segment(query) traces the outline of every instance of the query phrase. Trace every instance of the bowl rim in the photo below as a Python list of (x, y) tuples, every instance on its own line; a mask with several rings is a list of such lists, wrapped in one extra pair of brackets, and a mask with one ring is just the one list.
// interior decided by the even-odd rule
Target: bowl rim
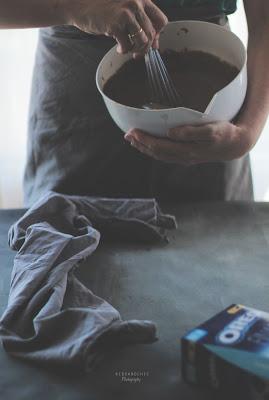
[(96, 71), (95, 80), (97, 88), (100, 94), (105, 98), (111, 102), (122, 108), (127, 109), (141, 113), (148, 113), (165, 112), (174, 110), (181, 110), (188, 111), (203, 117), (207, 116), (209, 111), (212, 107), (212, 104), (217, 96), (225, 89), (229, 88), (240, 75), (243, 74), (245, 68), (247, 64), (247, 50), (245, 46), (240, 37), (230, 30), (221, 25), (209, 22), (196, 20), (180, 20), (176, 21), (169, 21), (166, 26), (174, 24), (185, 23), (196, 25), (207, 25), (214, 26), (214, 29), (220, 30), (234, 37), (234, 39), (238, 41), (244, 51), (244, 62), (241, 68), (238, 73), (231, 82), (221, 89), (214, 94), (208, 104), (204, 112), (201, 112), (190, 108), (184, 107), (173, 107), (158, 109), (146, 109), (129, 106), (118, 102), (106, 95), (101, 88), (98, 81), (99, 73), (104, 60), (110, 52), (114, 52), (117, 48), (117, 44), (108, 50), (99, 63)]

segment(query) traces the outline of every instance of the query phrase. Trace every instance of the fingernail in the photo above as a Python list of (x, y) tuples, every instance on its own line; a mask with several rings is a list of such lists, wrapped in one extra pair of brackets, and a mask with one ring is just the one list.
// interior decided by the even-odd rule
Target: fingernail
[(136, 147), (137, 142), (136, 141), (134, 138), (131, 137), (126, 140), (130, 143), (131, 146)]
[(133, 137), (131, 133), (127, 133), (124, 135), (124, 139), (129, 142), (131, 142), (133, 139)]

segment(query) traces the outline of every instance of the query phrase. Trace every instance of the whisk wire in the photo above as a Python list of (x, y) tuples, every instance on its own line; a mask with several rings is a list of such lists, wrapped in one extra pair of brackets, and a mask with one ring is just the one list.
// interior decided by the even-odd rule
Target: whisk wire
[(165, 83), (165, 85), (168, 89), (168, 93), (169, 101), (176, 107), (180, 100), (180, 97), (176, 90), (172, 80), (169, 75), (166, 68), (164, 63), (161, 57), (159, 52), (157, 51), (155, 54), (155, 58), (158, 59), (158, 62), (162, 73), (161, 74)]
[(146, 67), (148, 79), (149, 88), (150, 96), (150, 101), (153, 102), (160, 102), (161, 100), (161, 98), (158, 90), (158, 86), (155, 80), (154, 79), (154, 75), (153, 66), (151, 61), (149, 58), (149, 53), (148, 53), (145, 55)]
[(158, 88), (160, 100), (164, 99), (165, 102), (169, 101), (167, 94), (165, 91), (165, 86), (166, 82), (165, 81), (164, 76), (161, 72), (158, 58), (157, 58), (156, 54), (153, 49), (150, 49), (149, 52), (151, 60), (152, 65), (154, 69), (154, 75), (156, 82), (156, 84)]
[(175, 88), (173, 82), (168, 73), (165, 65), (158, 50), (156, 49), (150, 48), (148, 52), (145, 56), (145, 61), (148, 79), (151, 102), (157, 103), (171, 107), (179, 107), (182, 103), (182, 99)]

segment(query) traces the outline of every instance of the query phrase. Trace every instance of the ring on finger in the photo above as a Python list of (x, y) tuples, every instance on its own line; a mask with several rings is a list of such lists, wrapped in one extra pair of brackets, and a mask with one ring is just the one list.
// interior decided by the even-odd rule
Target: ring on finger
[(129, 33), (128, 36), (130, 40), (131, 42), (133, 38), (143, 32), (142, 26), (138, 31), (132, 34)]

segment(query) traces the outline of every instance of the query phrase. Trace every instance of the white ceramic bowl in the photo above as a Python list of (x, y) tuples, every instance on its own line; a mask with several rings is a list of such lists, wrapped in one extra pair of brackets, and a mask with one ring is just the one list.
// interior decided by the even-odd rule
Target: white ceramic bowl
[(131, 54), (119, 55), (116, 51), (116, 46), (111, 49), (103, 58), (98, 67), (96, 75), (96, 81), (98, 89), (103, 97), (108, 110), (112, 118), (122, 131), (126, 133), (131, 128), (138, 128), (154, 135), (159, 136), (165, 136), (169, 128), (180, 125), (191, 124), (195, 125), (222, 120), (223, 121), (229, 121), (233, 119), (239, 111), (243, 103), (246, 94), (247, 86), (247, 65), (246, 67), (247, 55), (246, 50), (241, 40), (233, 33), (227, 29), (212, 23), (197, 21), (177, 21), (168, 23), (160, 37), (160, 50), (169, 49), (180, 51), (185, 49), (192, 50), (198, 50), (210, 53), (238, 67), (240, 71), (233, 81), (224, 88), (215, 94), (209, 103), (204, 113), (199, 112), (191, 109), (180, 107), (171, 109), (153, 110), (148, 110), (140, 109), (123, 105), (106, 96), (103, 92), (103, 88), (108, 79), (128, 60), (133, 56)]

